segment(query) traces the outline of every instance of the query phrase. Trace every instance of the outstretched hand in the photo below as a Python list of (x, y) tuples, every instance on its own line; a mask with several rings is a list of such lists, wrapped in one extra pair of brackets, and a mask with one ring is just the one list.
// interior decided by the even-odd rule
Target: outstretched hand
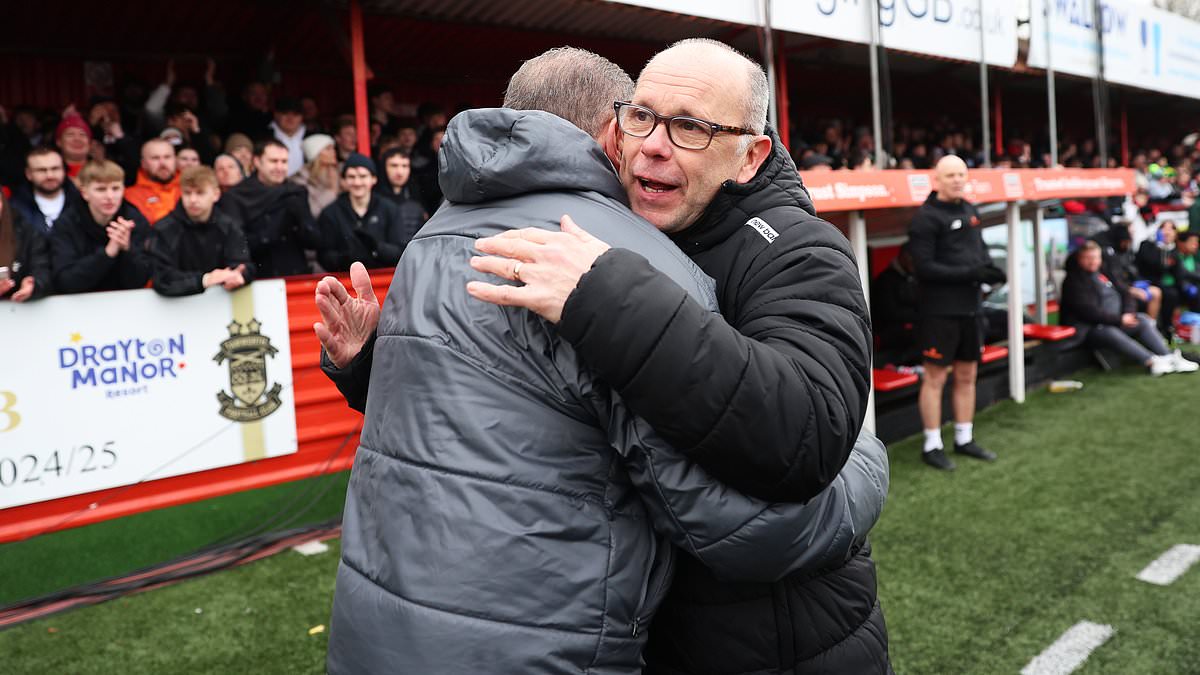
[(333, 364), (342, 369), (355, 358), (378, 325), (380, 316), (380, 304), (374, 292), (370, 277), (362, 263), (354, 262), (350, 269), (350, 279), (356, 296), (352, 298), (339, 280), (328, 275), (317, 283), (315, 301), (323, 321), (314, 324), (314, 330)]
[(523, 284), (519, 286), (494, 284), (476, 281), (468, 282), (467, 290), (473, 297), (496, 305), (525, 307), (554, 324), (560, 321), (565, 302), (581, 278), (610, 246), (589, 234), (565, 214), (560, 221), (561, 232), (553, 232), (538, 228), (507, 231), (499, 235), (478, 240), (475, 248), (490, 255), (473, 257), (469, 263), (476, 270)]

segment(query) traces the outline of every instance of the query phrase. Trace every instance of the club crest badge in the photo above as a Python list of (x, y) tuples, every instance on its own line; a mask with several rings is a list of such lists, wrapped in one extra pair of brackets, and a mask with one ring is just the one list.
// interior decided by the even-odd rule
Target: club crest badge
[(239, 422), (250, 422), (263, 419), (279, 408), (282, 403), (279, 396), (282, 386), (276, 382), (268, 391), (267, 356), (274, 357), (278, 350), (271, 344), (270, 339), (260, 333), (261, 324), (254, 317), (244, 325), (234, 320), (228, 326), (230, 337), (221, 343), (221, 349), (213, 359), (219, 364), (229, 360), (229, 374), (232, 397), (223, 390), (216, 394), (221, 407), (218, 414), (228, 419)]

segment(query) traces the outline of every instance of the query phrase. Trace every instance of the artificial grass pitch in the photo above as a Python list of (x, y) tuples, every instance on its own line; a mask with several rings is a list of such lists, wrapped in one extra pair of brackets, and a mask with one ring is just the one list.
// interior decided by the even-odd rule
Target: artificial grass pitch
[[(960, 469), (948, 475), (921, 464), (919, 437), (892, 445), (891, 496), (872, 538), (896, 673), (1016, 673), (1078, 620), (1112, 625), (1116, 632), (1077, 673), (1152, 674), (1200, 673), (1200, 564), (1165, 588), (1134, 579), (1142, 568), (1176, 543), (1200, 544), (1200, 465), (1197, 461), (1193, 410), (1200, 391), (1200, 373), (1153, 379), (1132, 368), (1113, 373), (1083, 372), (1084, 390), (1065, 394), (1033, 393), (1025, 405), (1004, 402), (982, 413), (975, 422), (978, 442), (1001, 455), (994, 465), (954, 456)], [(26, 624), (0, 633), (5, 673), (322, 672), (337, 551), (307, 558), (291, 551), (230, 571)], [(23, 564), (0, 547), (4, 568), (12, 570)], [(327, 630), (310, 635), (308, 630), (323, 623)], [(85, 540), (102, 547), (103, 538)]]

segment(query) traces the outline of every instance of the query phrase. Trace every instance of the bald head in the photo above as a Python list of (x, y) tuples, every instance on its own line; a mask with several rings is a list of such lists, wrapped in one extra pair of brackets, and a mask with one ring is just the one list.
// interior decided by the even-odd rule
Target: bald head
[(955, 155), (946, 155), (939, 160), (935, 166), (935, 188), (938, 194), (938, 199), (942, 201), (958, 201), (964, 196), (967, 178), (967, 166), (961, 158)]
[(769, 88), (765, 73), (760, 65), (728, 45), (708, 38), (689, 38), (675, 43), (651, 58), (639, 76), (639, 82), (647, 73), (666, 72), (680, 73), (680, 68), (706, 69), (710, 72), (721, 73), (724, 81), (740, 85), (737, 90), (720, 92), (735, 101), (738, 115), (734, 121), (712, 120), (721, 123), (749, 128), (762, 134), (767, 124), (767, 111), (769, 104)]
[(176, 156), (173, 146), (167, 141), (160, 139), (151, 139), (143, 144), (141, 152), (141, 168), (152, 179), (161, 183), (169, 183), (176, 175)]
[(772, 150), (771, 138), (760, 133), (765, 129), (768, 92), (764, 72), (755, 63), (724, 44), (706, 39), (692, 39), (678, 42), (649, 60), (639, 76), (631, 102), (642, 109), (629, 109), (646, 123), (648, 109), (659, 117), (690, 117), (726, 128), (720, 130), (706, 129), (708, 144), (700, 148), (695, 140), (679, 145), (673, 133), (699, 126), (685, 122), (668, 125), (657, 123), (634, 132), (622, 126), (618, 142), (621, 158), (619, 171), (633, 210), (666, 233), (677, 232), (696, 223), (726, 181), (744, 184), (752, 181)]

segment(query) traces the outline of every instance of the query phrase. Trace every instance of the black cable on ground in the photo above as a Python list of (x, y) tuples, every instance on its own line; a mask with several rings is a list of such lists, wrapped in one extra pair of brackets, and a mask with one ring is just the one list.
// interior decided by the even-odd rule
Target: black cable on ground
[[(297, 544), (310, 539), (316, 535), (336, 535), (340, 530), (340, 519), (333, 519), (315, 525), (277, 532), (203, 550), (125, 575), (82, 585), (13, 604), (0, 609), (0, 630), (31, 620), (81, 606), (96, 604), (134, 593), (147, 588), (184, 580), (231, 568), (275, 546)], [(49, 612), (38, 611), (49, 606), (64, 602), (68, 604)], [(194, 563), (190, 566), (179, 566)]]

